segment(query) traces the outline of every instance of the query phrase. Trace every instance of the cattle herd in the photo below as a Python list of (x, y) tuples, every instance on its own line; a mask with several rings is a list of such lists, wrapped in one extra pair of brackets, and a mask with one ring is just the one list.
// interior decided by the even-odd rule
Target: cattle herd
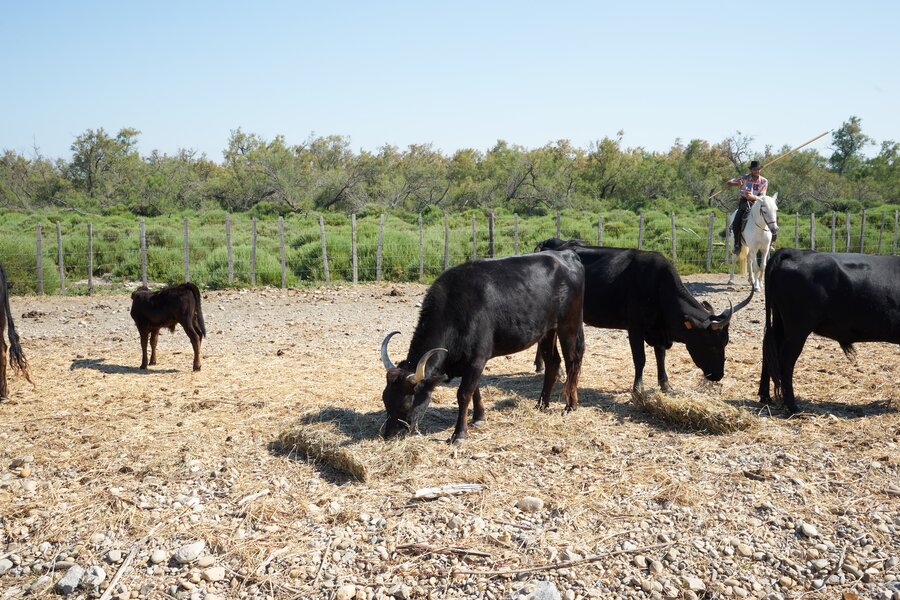
[[(655, 349), (658, 385), (663, 392), (672, 393), (665, 367), (665, 354), (674, 342), (683, 343), (706, 379), (719, 382), (725, 374), (725, 354), (732, 317), (752, 300), (753, 294), (717, 314), (710, 304), (698, 301), (687, 291), (671, 262), (657, 252), (592, 246), (576, 240), (549, 239), (539, 244), (533, 254), (496, 259), (470, 261), (443, 272), (428, 289), (406, 357), (396, 365), (389, 359), (388, 344), (397, 331), (387, 334), (381, 345), (381, 357), (388, 375), (382, 396), (387, 415), (382, 434), (392, 437), (416, 430), (437, 385), (459, 377), (457, 422), (450, 441), (458, 444), (467, 437), (469, 405), (473, 408), (473, 426), (482, 425), (486, 417), (478, 383), (488, 360), (538, 345), (535, 366), (545, 373), (538, 406), (547, 409), (552, 389), (564, 362), (566, 412), (578, 408), (577, 384), (585, 351), (583, 325), (627, 331), (635, 369), (633, 391), (642, 390), (646, 343)], [(900, 343), (900, 257), (780, 249), (764, 268), (765, 318), (758, 397), (762, 403), (772, 403), (770, 383), (790, 414), (799, 410), (793, 389), (793, 369), (810, 333), (836, 340), (849, 357), (856, 342)], [(206, 334), (199, 289), (188, 283), (153, 292), (143, 287), (132, 293), (131, 315), (140, 334), (142, 369), (155, 364), (159, 330), (181, 325), (193, 345), (193, 370), (201, 369), (201, 342)], [(0, 400), (8, 399), (7, 363), (30, 382), (31, 378), (11, 311), (6, 274), (0, 264)]]

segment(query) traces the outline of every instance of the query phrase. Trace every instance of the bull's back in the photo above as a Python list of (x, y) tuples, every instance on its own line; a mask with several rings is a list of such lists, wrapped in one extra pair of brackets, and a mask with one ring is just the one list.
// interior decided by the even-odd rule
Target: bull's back
[(791, 250), (778, 250), (767, 268), (766, 293), (767, 300), (788, 329), (807, 328), (811, 332), (845, 343), (876, 341), (900, 342), (900, 257), (869, 256), (858, 254), (836, 254)]
[(547, 331), (555, 328), (570, 310), (580, 310), (584, 292), (584, 269), (573, 252), (548, 252), (496, 260), (472, 261), (449, 270), (436, 280), (423, 303), (422, 316), (427, 322), (426, 327), (439, 327), (446, 324), (456, 337), (475, 343), (491, 345), (490, 354), (497, 356), (520, 351), (534, 344)]

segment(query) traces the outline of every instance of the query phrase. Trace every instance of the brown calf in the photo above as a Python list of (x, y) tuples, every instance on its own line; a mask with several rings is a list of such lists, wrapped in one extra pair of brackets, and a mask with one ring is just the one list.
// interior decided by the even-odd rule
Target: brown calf
[[(201, 339), (206, 336), (199, 289), (192, 283), (186, 283), (154, 292), (143, 286), (132, 293), (132, 305), (130, 313), (140, 333), (142, 352), (141, 370), (157, 364), (156, 353), (158, 338), (160, 329), (167, 328), (174, 333), (175, 326), (180, 324), (190, 339), (192, 344), (194, 354), (193, 371), (201, 370)], [(151, 345), (151, 356), (148, 364), (147, 351), (148, 337)]]
[[(28, 365), (20, 345), (19, 338), (15, 328), (9, 302), (8, 286), (5, 272), (2, 265), (0, 265), (0, 400), (8, 399), (7, 374), (7, 362), (9, 353), (9, 362), (13, 370), (20, 372), (28, 381), (33, 383), (28, 372)], [(4, 329), (6, 329), (9, 340), (9, 347), (4, 341)]]

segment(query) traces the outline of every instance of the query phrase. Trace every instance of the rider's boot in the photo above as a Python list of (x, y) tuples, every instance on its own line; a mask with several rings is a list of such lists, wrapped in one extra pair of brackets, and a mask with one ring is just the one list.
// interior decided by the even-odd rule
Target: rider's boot
[(733, 250), (734, 254), (740, 254), (743, 223), (745, 214), (745, 210), (739, 207), (735, 215), (734, 221), (732, 225), (733, 231), (734, 248)]

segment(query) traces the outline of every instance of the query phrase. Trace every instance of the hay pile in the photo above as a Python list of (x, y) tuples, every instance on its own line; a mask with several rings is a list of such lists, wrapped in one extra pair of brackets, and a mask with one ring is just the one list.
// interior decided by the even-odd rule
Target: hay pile
[(632, 393), (633, 401), (646, 412), (659, 418), (668, 423), (700, 431), (719, 434), (747, 430), (756, 426), (756, 420), (746, 411), (730, 406), (715, 398), (708, 397), (698, 392), (681, 393), (677, 396), (669, 396), (657, 390)]
[(326, 411), (302, 417), (282, 431), (277, 438), (283, 452), (298, 454), (321, 462), (362, 482), (368, 482), (376, 478), (389, 476), (423, 462), (427, 441), (423, 436), (415, 435), (389, 441), (383, 440), (379, 433), (379, 420), (378, 415), (345, 411)]

